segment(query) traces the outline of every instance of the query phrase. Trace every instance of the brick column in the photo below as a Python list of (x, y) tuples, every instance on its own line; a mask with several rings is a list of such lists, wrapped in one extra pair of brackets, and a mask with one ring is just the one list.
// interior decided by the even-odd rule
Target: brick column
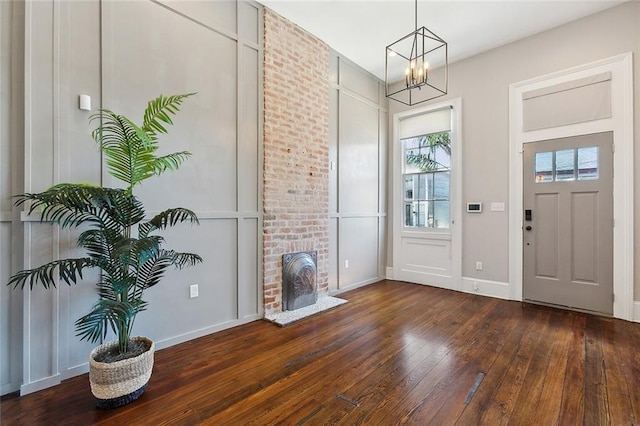
[(264, 305), (266, 314), (282, 311), (282, 255), (289, 252), (317, 250), (317, 285), (319, 294), (328, 293), (328, 250), (329, 244), (328, 223), (329, 181), (328, 158), (329, 93), (328, 72), (329, 50), (326, 44), (269, 9), (265, 7), (264, 12), (264, 227)]

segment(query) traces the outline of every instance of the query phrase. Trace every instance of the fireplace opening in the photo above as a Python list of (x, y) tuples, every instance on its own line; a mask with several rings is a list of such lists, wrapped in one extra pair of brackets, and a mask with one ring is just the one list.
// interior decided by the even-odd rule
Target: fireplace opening
[(304, 252), (289, 253), (283, 255), (283, 288), (282, 307), (283, 311), (291, 311), (317, 303), (317, 290), (316, 286), (317, 272), (317, 251), (306, 251)]

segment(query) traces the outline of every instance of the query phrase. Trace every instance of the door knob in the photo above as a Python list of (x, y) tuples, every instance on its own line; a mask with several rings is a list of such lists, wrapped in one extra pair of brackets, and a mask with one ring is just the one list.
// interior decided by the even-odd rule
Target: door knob
[(528, 231), (531, 231), (532, 229), (532, 227), (531, 226), (527, 226), (524, 228)]

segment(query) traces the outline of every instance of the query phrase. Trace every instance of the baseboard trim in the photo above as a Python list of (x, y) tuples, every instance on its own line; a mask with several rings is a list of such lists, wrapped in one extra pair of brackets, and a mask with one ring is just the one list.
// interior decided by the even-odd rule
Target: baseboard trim
[[(207, 327), (180, 335), (161, 340), (155, 341), (157, 351), (169, 347), (233, 327), (262, 319), (262, 315), (255, 314), (239, 320), (228, 321), (214, 326)], [(64, 380), (84, 374), (89, 373), (89, 362), (69, 368), (62, 373), (54, 376), (44, 378), (30, 383), (24, 384), (20, 387), (20, 394), (24, 395), (42, 390), (59, 384)], [(2, 394), (9, 393), (11, 389), (4, 393), (4, 386)]]
[(0, 388), (0, 396), (2, 396), (16, 392), (20, 391), (20, 385), (16, 383), (4, 383)]
[(472, 294), (476, 294), (489, 297), (493, 297), (506, 300), (511, 300), (509, 293), (509, 283), (478, 279), (477, 278), (463, 277), (461, 281), (460, 291)]
[(389, 280), (394, 280), (394, 268), (392, 267), (386, 267), (385, 276), (386, 279)]
[(61, 378), (62, 381), (66, 380), (66, 379), (85, 374), (89, 372), (89, 363), (87, 362), (82, 364), (81, 364), (71, 367), (65, 371), (61, 373), (62, 377)]
[(195, 339), (201, 337), (220, 331), (233, 327), (241, 325), (264, 318), (262, 315), (255, 314), (241, 319), (230, 321), (196, 330), (180, 335), (169, 338), (163, 340), (155, 341), (156, 346), (156, 350), (160, 350), (169, 347)]
[(20, 396), (25, 395), (49, 388), (53, 386), (57, 385), (61, 383), (61, 377), (60, 373), (55, 375), (40, 379), (29, 383), (23, 384), (20, 388)]
[(633, 314), (632, 321), (635, 322), (640, 322), (640, 301), (634, 301), (633, 304)]
[(343, 287), (331, 292), (330, 293), (331, 296), (338, 295), (342, 293), (362, 287), (381, 281), (384, 278), (377, 277), (362, 281)]

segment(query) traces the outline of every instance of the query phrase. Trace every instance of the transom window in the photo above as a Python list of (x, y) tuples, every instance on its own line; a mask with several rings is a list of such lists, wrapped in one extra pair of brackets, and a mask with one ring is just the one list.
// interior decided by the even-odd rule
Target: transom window
[(450, 218), (451, 142), (451, 133), (447, 131), (402, 139), (403, 158), (404, 224), (407, 227), (449, 228)]
[(584, 147), (536, 153), (535, 160), (535, 183), (543, 183), (563, 181), (588, 180), (598, 179), (598, 147)]

